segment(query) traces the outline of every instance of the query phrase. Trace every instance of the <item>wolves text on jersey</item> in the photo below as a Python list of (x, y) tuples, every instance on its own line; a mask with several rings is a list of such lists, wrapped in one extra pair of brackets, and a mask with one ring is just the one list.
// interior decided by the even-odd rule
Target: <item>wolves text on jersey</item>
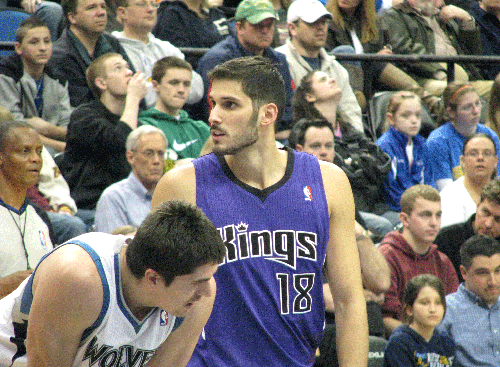
[(100, 346), (97, 342), (97, 337), (94, 337), (89, 343), (83, 357), (83, 361), (89, 360), (89, 367), (95, 365), (101, 367), (143, 367), (152, 357), (155, 354), (156, 350), (146, 350), (138, 349), (134, 350), (134, 346), (126, 345), (115, 348), (105, 344)]

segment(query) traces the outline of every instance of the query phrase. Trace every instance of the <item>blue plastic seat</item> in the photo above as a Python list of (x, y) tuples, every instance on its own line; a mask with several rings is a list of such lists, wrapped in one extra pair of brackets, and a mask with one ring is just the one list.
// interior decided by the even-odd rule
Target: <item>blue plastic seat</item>
[(16, 40), (16, 32), (21, 22), (30, 16), (30, 14), (22, 10), (17, 8), (7, 7), (0, 7), (0, 43), (10, 45), (9, 49), (4, 49), (0, 50), (0, 55), (3, 56), (8, 55), (12, 53), (14, 48), (14, 44)]

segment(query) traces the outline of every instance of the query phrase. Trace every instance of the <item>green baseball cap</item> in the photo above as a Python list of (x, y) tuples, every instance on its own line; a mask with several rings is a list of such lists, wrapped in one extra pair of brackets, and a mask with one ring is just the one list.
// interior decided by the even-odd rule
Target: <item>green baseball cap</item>
[(272, 4), (267, 0), (242, 0), (238, 6), (235, 13), (234, 20), (238, 20), (245, 19), (252, 24), (256, 24), (266, 19), (270, 18), (277, 19), (276, 13)]

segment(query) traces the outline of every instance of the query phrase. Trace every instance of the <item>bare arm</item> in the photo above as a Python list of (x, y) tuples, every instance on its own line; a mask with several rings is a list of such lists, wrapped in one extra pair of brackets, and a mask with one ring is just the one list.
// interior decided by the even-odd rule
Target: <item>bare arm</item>
[(75, 357), (83, 331), (93, 323), (97, 318), (101, 309), (103, 300), (103, 291), (99, 275), (92, 260), (83, 249), (75, 245), (67, 245), (53, 253), (40, 264), (35, 275), (33, 286), (33, 302), (31, 308), (26, 342), (29, 367), (53, 366), (68, 367), (73, 365)]
[(181, 326), (170, 335), (157, 351), (155, 355), (148, 363), (146, 367), (167, 366), (186, 366), (191, 357), (200, 335), (211, 313), (216, 292), (216, 284), (213, 278), (211, 280), (211, 287), (212, 289), (210, 297), (203, 297), (193, 308), (186, 317)]
[(341, 169), (329, 163), (321, 162), (321, 167), (324, 185), (329, 208), (330, 222), (330, 238), (327, 250), (327, 260), (326, 264), (329, 281), (335, 303), (338, 360), (341, 367), (356, 366), (366, 366), (368, 353), (368, 332), (366, 306), (362, 286), (359, 255), (355, 241), (354, 222), (354, 205), (352, 193), (347, 178)]
[(323, 294), (325, 306), (325, 311), (332, 313), (336, 312), (335, 311), (335, 306), (332, 294), (331, 293), (330, 287), (328, 283), (324, 283), (323, 286)]
[(355, 225), (356, 243), (358, 247), (363, 285), (367, 288), (375, 293), (381, 293), (387, 291), (390, 286), (390, 269), (386, 260), (380, 251), (378, 251), (370, 238), (364, 235), (364, 228), (356, 222)]
[[(158, 183), (155, 189), (152, 200), (152, 208), (156, 207), (159, 204), (164, 201), (173, 200), (183, 200), (189, 203), (196, 204), (196, 183), (194, 165), (191, 163), (175, 168), (167, 172)], [(182, 181), (182, 185), (178, 184)]]

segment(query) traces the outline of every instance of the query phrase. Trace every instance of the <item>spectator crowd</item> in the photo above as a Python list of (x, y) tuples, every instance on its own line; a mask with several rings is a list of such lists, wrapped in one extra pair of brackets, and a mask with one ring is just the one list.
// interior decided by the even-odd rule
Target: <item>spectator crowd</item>
[[(356, 239), (360, 256), (371, 335), (388, 340), (384, 364), (392, 366), (452, 366), (500, 366), (500, 218), (500, 68), (499, 64), (454, 63), (454, 81), (447, 80), (447, 64), (438, 62), (354, 61), (338, 61), (335, 54), (420, 55), (455, 56), (477, 55), (500, 56), (500, 4), (492, 0), (392, 0), (391, 4), (369, 0), (242, 0), (237, 4), (205, 0), (62, 0), (60, 4), (47, 0), (4, 4), (17, 7), (31, 14), (18, 28), (13, 53), (0, 57), (0, 211), (0, 295), (5, 296), (30, 275), (39, 260), (53, 248), (83, 233), (95, 231), (115, 234), (135, 231), (150, 212), (153, 191), (165, 172), (212, 151), (211, 131), (208, 121), (212, 107), (209, 73), (218, 65), (239, 57), (260, 56), (272, 61), (284, 82), (286, 101), (276, 123), (275, 140), (279, 148), (301, 150), (340, 167), (350, 182), (356, 207)], [(336, 354), (321, 349), (316, 366), (336, 366)], [(335, 302), (325, 282), (324, 296), (327, 313), (335, 313)], [(237, 101), (227, 100), (228, 108), (238, 108)]]

